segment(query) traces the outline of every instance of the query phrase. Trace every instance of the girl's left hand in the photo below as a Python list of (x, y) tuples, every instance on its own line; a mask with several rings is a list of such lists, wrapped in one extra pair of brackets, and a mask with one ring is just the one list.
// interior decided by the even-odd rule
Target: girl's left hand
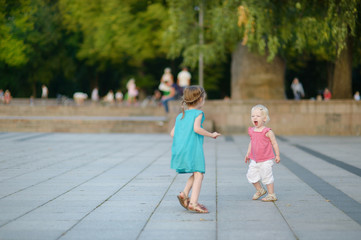
[(211, 132), (211, 137), (215, 139), (219, 136), (221, 135), (221, 134), (217, 132), (213, 132), (212, 134)]
[(278, 163), (280, 162), (280, 156), (276, 156), (275, 158), (275, 162)]

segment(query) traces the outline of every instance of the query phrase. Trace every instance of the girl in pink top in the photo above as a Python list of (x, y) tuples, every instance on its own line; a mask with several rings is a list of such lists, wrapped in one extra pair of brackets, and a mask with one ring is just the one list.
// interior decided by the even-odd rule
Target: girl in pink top
[[(262, 105), (255, 105), (251, 111), (251, 119), (254, 126), (249, 128), (248, 131), (251, 139), (245, 159), (246, 163), (250, 162), (247, 177), (248, 181), (253, 184), (256, 189), (256, 192), (252, 199), (257, 200), (268, 192), (268, 195), (261, 201), (276, 201), (277, 199), (276, 195), (274, 192), (274, 180), (272, 171), (273, 161), (274, 159), (276, 163), (280, 163), (280, 157), (279, 148), (273, 131), (269, 128), (265, 127), (265, 125), (270, 119), (268, 113), (268, 109)], [(262, 186), (261, 182), (267, 186), (267, 192)]]

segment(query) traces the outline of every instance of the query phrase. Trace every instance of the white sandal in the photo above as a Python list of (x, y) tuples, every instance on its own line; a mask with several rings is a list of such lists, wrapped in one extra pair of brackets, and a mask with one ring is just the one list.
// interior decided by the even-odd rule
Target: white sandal
[(262, 188), (258, 190), (257, 191), (254, 195), (252, 199), (255, 200), (259, 199), (259, 198), (267, 193), (265, 189), (263, 188)]
[(268, 194), (264, 199), (263, 197), (262, 201), (267, 202), (273, 201), (277, 201), (277, 198), (275, 193), (271, 194)]

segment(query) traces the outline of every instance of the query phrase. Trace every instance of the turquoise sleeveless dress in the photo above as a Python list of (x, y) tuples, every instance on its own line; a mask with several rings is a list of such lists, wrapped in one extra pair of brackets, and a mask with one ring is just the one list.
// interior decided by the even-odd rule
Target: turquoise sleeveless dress
[(184, 118), (182, 120), (182, 112), (177, 116), (175, 124), (173, 142), (172, 146), (172, 150), (171, 169), (175, 169), (179, 173), (189, 173), (198, 172), (205, 173), (205, 160), (204, 156), (203, 147), (204, 136), (197, 134), (194, 130), (194, 122), (197, 117), (202, 114), (201, 128), (205, 118), (203, 111), (196, 109), (192, 109), (187, 111), (186, 109)]

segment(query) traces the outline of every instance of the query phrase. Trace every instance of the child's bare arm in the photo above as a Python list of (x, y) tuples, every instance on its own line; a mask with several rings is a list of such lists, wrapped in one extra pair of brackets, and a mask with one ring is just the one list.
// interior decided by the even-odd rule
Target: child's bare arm
[(174, 137), (174, 131), (175, 127), (173, 127), (170, 133), (170, 136), (173, 137)]
[(215, 132), (211, 133), (201, 127), (202, 114), (201, 114), (195, 119), (194, 124), (194, 131), (199, 134), (205, 136), (209, 137), (216, 138), (222, 134)]
[(271, 129), (266, 135), (266, 136), (270, 138), (271, 143), (276, 154), (275, 160), (277, 164), (278, 163), (280, 162), (280, 153), (279, 148), (275, 135)]
[(248, 148), (247, 153), (245, 157), (245, 163), (249, 162), (250, 160), (249, 156), (251, 149), (251, 143), (250, 141)]

